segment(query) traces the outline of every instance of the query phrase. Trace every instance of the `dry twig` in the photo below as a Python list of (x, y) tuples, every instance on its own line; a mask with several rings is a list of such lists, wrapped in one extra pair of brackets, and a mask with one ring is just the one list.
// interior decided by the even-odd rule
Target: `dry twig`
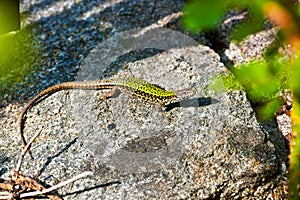
[(5, 192), (0, 192), (0, 199), (15, 199), (32, 197), (42, 195), (46, 195), (49, 199), (54, 200), (61, 200), (62, 198), (55, 194), (50, 194), (50, 193), (63, 186), (75, 181), (79, 179), (87, 176), (92, 175), (92, 172), (88, 171), (82, 173), (66, 181), (60, 183), (49, 188), (46, 188), (37, 181), (36, 179), (23, 175), (19, 172), (21, 168), (22, 162), (26, 154), (29, 150), (32, 144), (35, 140), (41, 133), (43, 128), (41, 128), (38, 133), (34, 135), (30, 141), (22, 151), (17, 164), (16, 169), (12, 173), (12, 178), (8, 181), (4, 181), (0, 182), (0, 189), (7, 191)]
[(26, 153), (27, 153), (31, 146), (31, 145), (35, 140), (41, 133), (43, 129), (43, 127), (37, 132), (38, 133), (34, 135), (29, 142), (25, 147), (26, 148), (23, 148), (22, 152), (19, 158), (18, 163), (16, 167), (15, 171), (18, 171), (16, 172), (20, 171), (21, 165)]

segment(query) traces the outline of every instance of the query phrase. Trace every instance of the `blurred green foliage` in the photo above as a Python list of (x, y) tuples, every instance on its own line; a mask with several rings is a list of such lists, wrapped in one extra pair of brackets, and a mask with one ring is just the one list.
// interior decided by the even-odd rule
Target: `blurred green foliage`
[(261, 23), (264, 19), (264, 15), (259, 11), (264, 1), (265, 0), (252, 0), (254, 1), (238, 0), (225, 1), (221, 0), (190, 0), (186, 5), (184, 11), (184, 15), (182, 20), (184, 25), (187, 30), (194, 31), (206, 31), (213, 28), (220, 23), (229, 8), (242, 10), (247, 9), (250, 17), (255, 15), (255, 17), (245, 23), (238, 26), (232, 36), (236, 40), (241, 40), (246, 36), (250, 34), (254, 33), (263, 28), (263, 24)]
[[(214, 6), (209, 7), (211, 2), (207, 0), (200, 0), (194, 1), (190, 0), (185, 7), (183, 22), (187, 29), (196, 31), (203, 30), (205, 31), (212, 28), (220, 22), (228, 9), (246, 9), (249, 14), (249, 20), (245, 23), (241, 24), (234, 32), (232, 38), (236, 40), (240, 40), (247, 36), (263, 29), (263, 21), (268, 20), (279, 28), (278, 39), (281, 45), (274, 45), (265, 55), (264, 60), (257, 60), (238, 66), (230, 67), (231, 74), (216, 78), (211, 86), (214, 89), (221, 89), (225, 88), (238, 89), (243, 88), (246, 92), (248, 97), (252, 102), (259, 103), (259, 116), (265, 120), (272, 118), (282, 103), (279, 98), (280, 91), (287, 88), (291, 91), (293, 96), (292, 125), (292, 138), (290, 142), (289, 192), (289, 199), (300, 199), (300, 192), (299, 188), (300, 182), (300, 87), (300, 12), (299, 1), (287, 0), (264, 0), (242, 1), (237, 0), (225, 1), (218, 0), (212, 1)], [(279, 46), (284, 46), (285, 50), (288, 55), (279, 52)], [(289, 44), (288, 48), (282, 44)]]
[(261, 119), (266, 120), (271, 118), (282, 103), (277, 96), (281, 89), (283, 89), (281, 84), (283, 80), (281, 75), (284, 68), (274, 70), (273, 65), (268, 65), (269, 63), (261, 61), (261, 62), (256, 61), (245, 64), (238, 67), (232, 67), (231, 70), (235, 77), (236, 84), (240, 83), (247, 92), (248, 97), (254, 102), (265, 105), (258, 108), (258, 113)]
[[(225, 76), (222, 77), (222, 81), (227, 88), (244, 88), (252, 102), (262, 105), (266, 105), (258, 107), (258, 114), (261, 119), (266, 120), (272, 118), (272, 117), (282, 103), (278, 96), (278, 95), (281, 90), (289, 87), (286, 80), (288, 72), (286, 65), (287, 63), (283, 56), (278, 54), (278, 46), (274, 45), (266, 54), (265, 61), (255, 61), (229, 68), (233, 75)], [(235, 30), (231, 36), (233, 40), (240, 40), (251, 34), (258, 32), (259, 30), (263, 30), (263, 25), (266, 20), (263, 13), (265, 0), (244, 1), (235, 0), (231, 1), (225, 1), (217, 0), (212, 3), (208, 0), (198, 0), (196, 1), (188, 1), (185, 7), (183, 21), (185, 27), (189, 30), (197, 31), (202, 30), (210, 30), (218, 25), (229, 9), (247, 10), (249, 14), (249, 20), (239, 25)]]
[[(215, 1), (194, 1), (186, 5), (185, 9), (185, 13), (186, 13), (183, 18), (183, 22), (186, 26), (187, 29), (193, 31), (199, 31), (199, 29), (207, 29), (212, 28), (218, 24), (222, 18), (225, 11), (223, 5), (219, 3), (221, 2)], [(209, 11), (211, 12), (206, 12)]]
[(19, 10), (20, 5), (19, 0), (1, 0), (0, 3), (0, 35), (11, 31), (19, 30), (20, 28), (20, 15)]
[(27, 27), (17, 31), (15, 31), (0, 35), (0, 94), (2, 95), (17, 82), (21, 82), (24, 78), (32, 69), (38, 58), (40, 54), (39, 47), (37, 39), (33, 35), (31, 27)]

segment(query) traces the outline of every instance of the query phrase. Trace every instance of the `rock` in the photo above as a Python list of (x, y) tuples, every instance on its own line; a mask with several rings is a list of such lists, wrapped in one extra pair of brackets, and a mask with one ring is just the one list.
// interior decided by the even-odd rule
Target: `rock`
[[(165, 88), (174, 90), (186, 88), (192, 88), (197, 90), (197, 94), (193, 97), (163, 111), (155, 106), (135, 100), (125, 94), (121, 94), (108, 100), (107, 105), (100, 100), (101, 92), (97, 91), (77, 91), (59, 92), (47, 98), (31, 109), (25, 132), (35, 133), (38, 121), (39, 126), (44, 125), (43, 136), (38, 139), (33, 150), (36, 160), (26, 164), (26, 173), (31, 173), (45, 164), (47, 156), (50, 162), (40, 179), (52, 185), (69, 178), (83, 171), (93, 170), (94, 177), (80, 180), (59, 190), (60, 193), (73, 200), (76, 191), (88, 190), (76, 194), (76, 198), (81, 199), (117, 198), (132, 199), (196, 199), (219, 198), (266, 197), (270, 186), (259, 188), (265, 183), (270, 182), (270, 178), (281, 173), (280, 157), (276, 153), (274, 145), (268, 140), (267, 133), (257, 121), (253, 111), (243, 92), (237, 91), (216, 93), (208, 88), (213, 76), (223, 73), (227, 70), (219, 61), (219, 57), (209, 48), (200, 45), (174, 49), (147, 56), (147, 50), (144, 59), (128, 62), (126, 66), (135, 76), (159, 85)], [(57, 104), (61, 113), (54, 113)], [(34, 115), (38, 109), (40, 113), (38, 118)], [(92, 59), (95, 54), (91, 54), (86, 60)], [(109, 129), (110, 124), (114, 124), (115, 128)], [(104, 184), (112, 185), (105, 187), (100, 186)]]
[[(172, 90), (191, 88), (197, 90), (196, 95), (190, 99), (162, 108), (141, 102), (121, 93), (104, 102), (100, 99), (104, 91), (86, 91), (76, 90), (58, 92), (42, 100), (28, 112), (24, 132), (28, 139), (44, 126), (42, 134), (33, 145), (32, 150), (35, 160), (31, 160), (26, 155), (21, 172), (32, 177), (40, 171), (39, 181), (52, 185), (71, 178), (85, 171), (94, 171), (94, 176), (81, 179), (58, 190), (64, 199), (214, 199), (284, 198), (286, 192), (279, 179), (283, 172), (282, 161), (286, 155), (278, 152), (284, 142), (279, 132), (275, 143), (269, 136), (270, 127), (260, 126), (243, 91), (215, 92), (209, 89), (212, 77), (224, 73), (229, 73), (219, 60), (219, 56), (207, 47), (196, 44), (188, 39), (186, 44), (176, 36), (171, 40), (167, 37), (161, 39), (162, 50), (143, 48), (144, 43), (151, 44), (151, 40), (140, 40), (137, 44), (139, 48), (127, 49), (116, 56), (100, 53), (101, 47), (106, 42), (105, 37), (114, 39), (125, 31), (144, 26), (147, 35), (147, 28), (161, 19), (166, 19), (167, 23), (160, 25), (168, 27), (168, 17), (176, 14), (183, 8), (179, 1), (172, 4), (168, 1), (118, 1), (114, 4), (102, 4), (95, 1), (88, 4), (84, 2), (67, 1), (55, 3), (48, 1), (39, 2), (25, 1), (27, 11), (34, 13), (32, 20), (38, 26), (36, 34), (45, 39), (41, 67), (24, 85), (35, 85), (26, 91), (20, 90), (24, 95), (32, 96), (46, 86), (41, 79), (51, 85), (60, 81), (74, 80), (74, 75), (78, 68), (77, 80), (101, 79), (121, 76), (124, 71), (138, 77)], [(0, 165), (1, 178), (8, 180), (8, 170), (15, 167), (21, 148), (17, 132), (17, 118), (21, 107), (8, 101), (1, 110)], [(116, 40), (114, 54), (120, 43)], [(167, 46), (163, 46), (163, 40), (169, 41)], [(157, 34), (150, 37), (156, 39), (161, 37)], [(100, 61), (108, 62), (101, 65)], [(172, 19), (170, 26), (174, 26)], [(92, 48), (92, 52), (85, 58)]]

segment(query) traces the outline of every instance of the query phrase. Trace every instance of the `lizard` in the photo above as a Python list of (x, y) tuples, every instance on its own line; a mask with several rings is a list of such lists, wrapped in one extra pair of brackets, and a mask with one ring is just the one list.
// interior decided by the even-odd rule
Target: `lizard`
[(105, 93), (102, 97), (103, 100), (112, 96), (118, 90), (142, 101), (154, 104), (157, 104), (161, 106), (165, 106), (170, 103), (177, 100), (178, 101), (191, 97), (195, 94), (195, 90), (189, 89), (177, 90), (179, 91), (166, 90), (158, 85), (152, 84), (142, 79), (131, 76), (125, 76), (117, 78), (102, 80), (70, 82), (65, 82), (54, 85), (49, 87), (42, 91), (26, 104), (21, 113), (19, 119), (19, 134), (21, 138), (22, 142), (25, 148), (27, 143), (24, 136), (23, 132), (24, 124), (24, 118), (28, 110), (44, 97), (48, 96), (58, 91), (72, 89), (98, 90), (103, 89), (111, 89), (111, 91)]

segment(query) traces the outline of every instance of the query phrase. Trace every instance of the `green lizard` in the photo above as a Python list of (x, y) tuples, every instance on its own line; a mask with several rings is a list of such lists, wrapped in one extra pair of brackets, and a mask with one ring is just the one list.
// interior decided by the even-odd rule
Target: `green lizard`
[(176, 91), (166, 90), (158, 86), (141, 79), (129, 76), (125, 76), (120, 78), (112, 79), (81, 82), (66, 82), (55, 85), (48, 88), (44, 90), (34, 97), (24, 108), (19, 118), (19, 133), (21, 137), (24, 147), (27, 143), (23, 135), (24, 121), (24, 117), (29, 109), (39, 101), (43, 97), (54, 93), (61, 90), (72, 89), (85, 89), (87, 90), (92, 89), (96, 90), (103, 89), (111, 89), (111, 91), (106, 93), (102, 96), (103, 100), (112, 96), (117, 89), (133, 97), (149, 103), (158, 104), (164, 106), (176, 100), (178, 101), (186, 98), (190, 97), (195, 94), (195, 90), (187, 89)]

